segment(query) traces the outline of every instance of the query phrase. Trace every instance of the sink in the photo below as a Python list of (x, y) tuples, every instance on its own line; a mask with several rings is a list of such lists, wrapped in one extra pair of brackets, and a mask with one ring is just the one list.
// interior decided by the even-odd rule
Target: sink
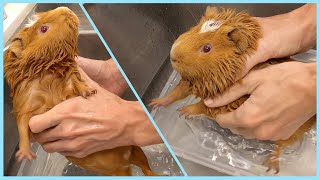
[[(173, 71), (169, 58), (170, 49), (175, 39), (181, 34), (197, 23), (203, 14), (207, 5), (236, 9), (238, 12), (244, 10), (255, 16), (265, 17), (285, 13), (304, 5), (302, 4), (249, 4), (84, 4), (85, 8), (118, 61), (134, 87), (138, 94), (146, 105), (154, 98), (158, 97), (168, 80)], [(179, 157), (181, 163), (188, 175), (228, 175)]]

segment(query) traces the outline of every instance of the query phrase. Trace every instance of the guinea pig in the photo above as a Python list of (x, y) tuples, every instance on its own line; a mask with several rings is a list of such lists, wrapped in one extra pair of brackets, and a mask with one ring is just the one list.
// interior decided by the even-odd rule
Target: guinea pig
[[(223, 9), (220, 11), (215, 7), (207, 7), (205, 14), (197, 25), (193, 27), (187, 32), (179, 36), (173, 45), (170, 52), (171, 62), (173, 67), (181, 76), (181, 80), (175, 88), (164, 97), (158, 98), (151, 101), (150, 105), (155, 107), (166, 106), (176, 101), (193, 94), (202, 99), (198, 102), (178, 109), (182, 115), (186, 115), (186, 119), (191, 116), (204, 115), (213, 120), (217, 114), (227, 113), (236, 109), (248, 99), (249, 95), (244, 96), (229, 104), (218, 108), (210, 108), (206, 106), (203, 101), (205, 98), (217, 96), (225, 91), (236, 82), (236, 78), (240, 75), (245, 66), (246, 58), (256, 51), (258, 46), (258, 40), (263, 36), (261, 28), (258, 22), (247, 13), (243, 12), (237, 13), (233, 10), (229, 9)], [(308, 131), (316, 124), (315, 115), (303, 125), (288, 139), (274, 142), (276, 145), (274, 151), (267, 158), (264, 164), (268, 167), (267, 171), (273, 169), (277, 174), (279, 171), (279, 157), (283, 148), (301, 139), (306, 131)], [(290, 57), (289, 58), (273, 59), (255, 66), (254, 69), (259, 69), (264, 68), (273, 64), (291, 61)]]
[[(25, 159), (31, 160), (36, 157), (30, 147), (30, 136), (32, 134), (28, 125), (29, 120), (32, 116), (44, 113), (63, 101), (73, 97), (80, 96), (84, 97), (93, 96), (98, 92), (94, 89), (90, 88), (81, 77), (77, 64), (74, 59), (77, 54), (77, 45), (79, 21), (77, 16), (69, 9), (65, 7), (60, 7), (53, 10), (34, 15), (31, 22), (24, 27), (15, 37), (4, 54), (4, 69), (5, 77), (10, 87), (13, 100), (13, 107), (20, 138), (19, 147), (16, 157), (18, 161)], [(140, 167), (145, 175), (156, 175), (150, 168), (146, 156), (140, 147), (134, 146), (126, 146), (94, 153), (83, 158), (79, 158), (68, 156), (66, 158), (75, 164), (85, 169), (104, 175), (131, 175), (130, 164), (134, 164)]]

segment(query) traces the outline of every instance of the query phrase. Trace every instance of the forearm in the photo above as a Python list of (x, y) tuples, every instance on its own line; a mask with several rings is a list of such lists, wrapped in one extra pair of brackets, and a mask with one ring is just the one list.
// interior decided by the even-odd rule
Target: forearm
[(307, 4), (289, 13), (290, 19), (296, 19), (296, 22), (291, 24), (291, 27), (297, 29), (297, 36), (301, 38), (298, 41), (300, 42), (300, 51), (298, 52), (303, 52), (308, 50), (314, 47), (316, 42), (316, 5), (314, 4)]
[(110, 76), (104, 76), (107, 77), (112, 77), (104, 80), (108, 81), (109, 79), (110, 83), (116, 83), (114, 84), (120, 88), (118, 89), (124, 90), (128, 88), (128, 85), (126, 81), (122, 75), (120, 71), (113, 60), (111, 59), (110, 59), (106, 61), (107, 72), (105, 73), (109, 73)]
[(128, 114), (132, 114), (134, 116), (131, 116), (127, 126), (127, 133), (130, 137), (131, 141), (131, 145), (141, 146), (145, 146), (149, 145), (162, 143), (162, 139), (161, 138), (156, 130), (148, 117), (142, 108), (138, 101), (129, 101), (127, 102), (130, 107)]
[(117, 95), (121, 95), (128, 87), (128, 86), (120, 71), (117, 67), (115, 63), (112, 59), (106, 61), (100, 60), (96, 60), (85, 58), (78, 56), (76, 60), (79, 66), (84, 70), (87, 75), (105, 89)]
[(263, 33), (263, 37), (261, 40), (260, 45), (262, 45), (267, 58), (259, 60), (262, 62), (268, 59), (274, 58), (278, 58), (292, 55), (297, 53), (306, 51), (315, 46), (316, 40), (316, 5), (308, 4), (288, 13), (274, 16), (261, 18), (257, 18), (262, 28)]

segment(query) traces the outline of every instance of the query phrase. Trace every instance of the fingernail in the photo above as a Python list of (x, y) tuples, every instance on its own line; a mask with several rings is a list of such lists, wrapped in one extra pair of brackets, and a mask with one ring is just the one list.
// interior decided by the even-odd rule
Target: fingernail
[(205, 99), (204, 101), (205, 105), (209, 106), (212, 105), (213, 105), (213, 100), (211, 99)]

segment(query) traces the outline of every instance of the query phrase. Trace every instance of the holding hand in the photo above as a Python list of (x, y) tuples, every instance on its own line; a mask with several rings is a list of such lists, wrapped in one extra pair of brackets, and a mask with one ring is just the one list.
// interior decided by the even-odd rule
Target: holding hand
[(289, 138), (296, 130), (316, 113), (316, 63), (307, 64), (299, 62), (287, 62), (267, 67), (266, 69), (254, 70), (252, 71), (239, 82), (232, 86), (226, 93), (211, 100), (207, 100), (206, 103), (209, 107), (218, 107), (231, 102), (245, 95), (250, 94), (250, 98), (235, 111), (217, 116), (216, 120), (222, 127), (229, 128), (233, 133), (243, 135), (246, 139), (255, 138), (261, 140), (284, 140)]
[(242, 80), (232, 86), (223, 94), (217, 97), (209, 98), (204, 101), (207, 106), (212, 108), (222, 106), (234, 101), (245, 95), (251, 95), (236, 111), (225, 114), (219, 115), (216, 120), (222, 127), (229, 128), (236, 134), (242, 135), (246, 138), (254, 138), (262, 140), (284, 140), (289, 138), (296, 130), (316, 113), (316, 63), (307, 64), (298, 62), (289, 62), (270, 66), (264, 69), (256, 70), (250, 70), (256, 65), (272, 58), (278, 58), (288, 56), (305, 51), (315, 46), (316, 38), (316, 6), (308, 4), (289, 13), (265, 18), (257, 18), (262, 28), (263, 34), (263, 38), (259, 40), (259, 45), (257, 51), (247, 59), (246, 67), (238, 78)]
[[(29, 126), (34, 135), (35, 140), (41, 144), (46, 152), (58, 152), (66, 156), (74, 156), (80, 158), (96, 152), (121, 146), (129, 146), (129, 145), (144, 146), (163, 142), (142, 108), (138, 101), (128, 101), (124, 100), (101, 87), (97, 83), (92, 80), (80, 69), (80, 73), (89, 86), (97, 90), (97, 94), (90, 96), (86, 99), (79, 97), (69, 99), (57, 105), (46, 113), (32, 117), (29, 122)], [(121, 88), (114, 88), (114, 93), (121, 93)], [(113, 87), (105, 86), (108, 89)], [(102, 85), (108, 85), (102, 82)], [(90, 71), (93, 72), (100, 72), (98, 71)]]

